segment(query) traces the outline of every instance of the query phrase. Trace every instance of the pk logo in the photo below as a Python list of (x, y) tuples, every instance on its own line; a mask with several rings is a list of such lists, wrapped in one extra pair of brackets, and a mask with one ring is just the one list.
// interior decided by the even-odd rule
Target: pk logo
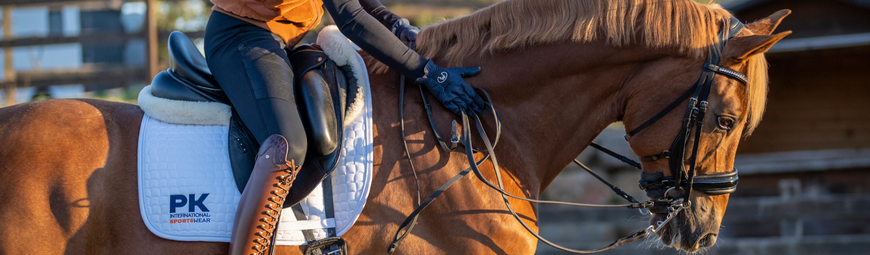
[(193, 207), (197, 207), (203, 212), (209, 212), (208, 208), (204, 206), (203, 202), (207, 197), (210, 193), (204, 193), (197, 199), (195, 199), (195, 194), (189, 194), (188, 196), (182, 195), (170, 195), (170, 213), (176, 213), (176, 208), (181, 207), (188, 205), (188, 212), (194, 212), (195, 208)]

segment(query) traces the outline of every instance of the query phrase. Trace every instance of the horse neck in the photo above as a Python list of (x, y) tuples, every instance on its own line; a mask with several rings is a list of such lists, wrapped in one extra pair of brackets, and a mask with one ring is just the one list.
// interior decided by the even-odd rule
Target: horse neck
[[(503, 116), (503, 134), (496, 151), (503, 169), (517, 176), (523, 189), (533, 196), (538, 196), (561, 171), (606, 127), (621, 118), (626, 96), (622, 87), (629, 78), (643, 66), (644, 60), (655, 58), (660, 53), (637, 47), (614, 48), (603, 42), (594, 42), (589, 44), (564, 43), (533, 48), (515, 52), (495, 54), (484, 58), (470, 58), (465, 61), (467, 66), (481, 66), (483, 71), (479, 76), (468, 79), (470, 83), (489, 92), (496, 108)], [(491, 121), (484, 124), (487, 130), (494, 130)]]

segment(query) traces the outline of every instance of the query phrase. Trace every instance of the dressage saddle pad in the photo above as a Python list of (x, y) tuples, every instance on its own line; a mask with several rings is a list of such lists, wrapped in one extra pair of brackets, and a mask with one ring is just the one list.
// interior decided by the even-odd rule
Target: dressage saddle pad
[[(229, 242), (236, 208), (241, 196), (234, 181), (227, 151), (228, 115), (211, 118), (208, 122), (187, 121), (177, 116), (190, 116), (192, 111), (199, 115), (224, 115), (230, 112), (211, 103), (182, 101), (154, 98), (147, 86), (140, 94), (140, 105), (145, 112), (140, 129), (138, 153), (138, 178), (140, 209), (145, 224), (155, 235), (171, 240)], [(301, 230), (313, 230), (316, 239), (327, 238), (326, 228), (335, 228), (336, 235), (340, 236), (349, 230), (362, 211), (371, 186), (373, 141), (371, 99), (367, 73), (363, 60), (343, 35), (335, 27), (328, 27), (318, 36), (318, 42), (337, 64), (351, 66), (363, 92), (364, 102), (354, 109), (358, 114), (347, 121), (344, 130), (344, 139), (342, 156), (336, 169), (331, 175), (335, 218), (326, 218), (322, 186), (318, 186), (301, 204), (308, 220), (298, 222), (289, 208), (283, 210), (276, 234), (276, 245), (302, 245), (306, 243)]]

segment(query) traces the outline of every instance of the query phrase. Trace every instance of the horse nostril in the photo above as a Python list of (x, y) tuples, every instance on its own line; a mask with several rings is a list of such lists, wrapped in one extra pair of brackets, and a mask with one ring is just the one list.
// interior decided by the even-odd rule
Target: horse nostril
[(715, 244), (717, 236), (716, 234), (707, 234), (701, 239), (700, 239), (698, 244), (700, 247), (701, 248), (706, 248), (711, 247)]

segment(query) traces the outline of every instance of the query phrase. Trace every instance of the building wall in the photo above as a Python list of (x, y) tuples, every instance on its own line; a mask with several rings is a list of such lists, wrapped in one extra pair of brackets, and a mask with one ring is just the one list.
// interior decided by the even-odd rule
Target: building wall
[[(870, 148), (870, 110), (870, 82), (870, 74), (867, 70), (866, 56), (870, 56), (870, 46), (841, 48), (788, 52), (768, 53), (767, 57), (770, 67), (770, 88), (768, 108), (763, 120), (753, 136), (740, 144), (738, 154), (787, 151)], [(843, 0), (820, 1), (810, 0), (774, 0), (770, 1), (749, 1), (758, 3), (736, 11), (735, 16), (747, 22), (763, 18), (780, 9), (791, 9), (793, 13), (784, 19), (776, 32), (790, 30), (794, 32), (784, 40), (813, 37), (866, 33), (870, 32), (870, 6)]]
[[(870, 73), (865, 58), (870, 55), (870, 45), (770, 53), (766, 54), (770, 68), (770, 87), (768, 107), (762, 123), (752, 136), (740, 144), (738, 156), (750, 154), (768, 156), (769, 164), (782, 166), (787, 158), (802, 155), (808, 159), (801, 159), (806, 165), (785, 171), (760, 172), (755, 174), (741, 174), (739, 189), (731, 197), (720, 235), (721, 240), (728, 242), (717, 248), (712, 254), (864, 254), (870, 245), (870, 207), (865, 206), (870, 190), (870, 169), (862, 158), (865, 154), (851, 152), (866, 151), (870, 146)], [(794, 31), (784, 40), (809, 39), (819, 41), (830, 40), (830, 36), (837, 36), (870, 33), (870, 1), (839, 0), (823, 1), (795, 0), (791, 1), (775, 0), (771, 1), (753, 1), (757, 4), (735, 12), (736, 16), (747, 21), (760, 19), (778, 10), (787, 8), (793, 11), (780, 25), (777, 31)], [(854, 156), (830, 157), (831, 154), (847, 154)], [(841, 166), (841, 162), (850, 162), (851, 166)]]
[(846, 0), (771, 0), (769, 1), (749, 1), (753, 2), (761, 2), (744, 9), (737, 10), (734, 15), (741, 20), (748, 23), (766, 17), (775, 12), (782, 9), (792, 9), (792, 14), (784, 19), (776, 31), (792, 30), (793, 34), (788, 39), (811, 37), (870, 32), (870, 1), (864, 1), (865, 5), (853, 3), (863, 1)]
[(870, 72), (866, 57), (870, 55), (870, 46), (842, 48), (806, 51), (774, 53), (767, 56), (770, 67), (770, 87), (768, 107), (761, 124), (750, 138), (740, 143), (738, 154), (810, 150), (870, 148), (870, 87)]

